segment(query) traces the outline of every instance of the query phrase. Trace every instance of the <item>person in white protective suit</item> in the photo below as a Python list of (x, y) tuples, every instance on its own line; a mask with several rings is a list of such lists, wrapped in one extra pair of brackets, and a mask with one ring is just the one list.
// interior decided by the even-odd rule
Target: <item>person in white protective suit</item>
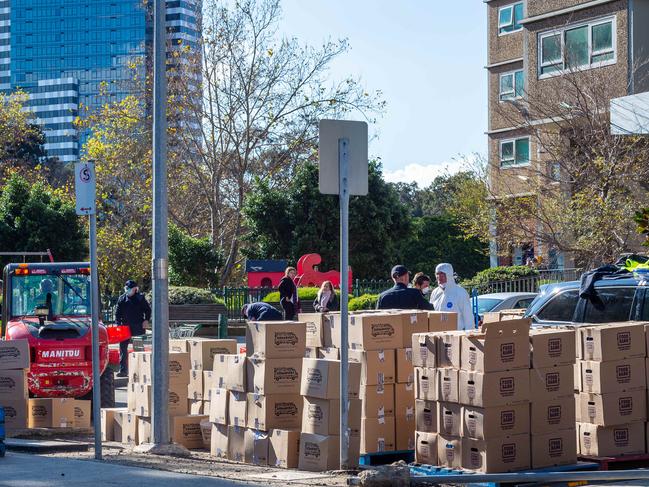
[(469, 330), (475, 327), (473, 314), (470, 297), (466, 290), (464, 289), (455, 282), (454, 273), (452, 265), (448, 263), (442, 263), (436, 266), (436, 278), (439, 286), (431, 293), (430, 301), (436, 311), (456, 312), (458, 315), (458, 330)]

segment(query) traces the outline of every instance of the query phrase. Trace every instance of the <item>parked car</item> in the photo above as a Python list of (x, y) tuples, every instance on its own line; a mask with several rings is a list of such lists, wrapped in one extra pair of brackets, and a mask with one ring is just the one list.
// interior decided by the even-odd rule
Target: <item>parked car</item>
[(536, 297), (538, 293), (516, 292), (503, 293), (491, 293), (477, 296), (478, 304), (478, 313), (481, 317), (487, 312), (493, 312), (508, 309), (527, 309)]
[(573, 281), (542, 286), (539, 294), (526, 311), (525, 316), (530, 317), (535, 325), (546, 325), (576, 323), (590, 323), (594, 324), (635, 320), (649, 320), (649, 286), (644, 279), (626, 276), (619, 278), (607, 278), (596, 281), (595, 286), (597, 293), (597, 299), (585, 299), (579, 297), (580, 289), (580, 281)]

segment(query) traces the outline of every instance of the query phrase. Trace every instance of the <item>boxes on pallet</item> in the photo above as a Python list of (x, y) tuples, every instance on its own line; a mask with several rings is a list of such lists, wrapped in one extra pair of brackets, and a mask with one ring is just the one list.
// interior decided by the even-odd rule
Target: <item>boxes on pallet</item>
[(415, 446), (415, 418), (414, 411), (411, 411), (406, 414), (395, 414), (395, 448), (397, 451), (404, 450), (413, 450)]
[[(340, 431), (339, 427), (340, 421), (340, 401), (337, 399), (322, 399), (311, 397), (303, 396), (302, 423), (301, 430), (306, 433), (310, 433), (324, 435), (337, 435)], [(361, 420), (362, 415), (361, 412), (362, 401), (359, 399), (350, 399), (348, 406), (348, 426), (351, 436), (360, 436)]]
[(5, 429), (8, 431), (13, 431), (27, 428), (28, 424), (28, 399), (19, 399), (15, 400), (2, 400), (2, 406), (5, 411)]
[(437, 454), (438, 458), (438, 465), (450, 468), (462, 468), (462, 439), (459, 437), (437, 434), (437, 446), (438, 450)]
[(531, 403), (530, 426), (531, 435), (543, 435), (550, 432), (558, 430), (570, 429), (574, 430), (576, 421), (576, 411), (574, 395), (544, 400), (536, 399)]
[[(190, 356), (189, 352), (170, 352), (168, 358), (169, 375), (169, 383), (175, 382), (189, 384)], [(137, 352), (137, 382), (145, 384), (152, 384), (153, 377), (152, 352)]]
[(298, 467), (300, 470), (313, 471), (323, 471), (339, 469), (339, 436), (329, 435), (321, 435), (309, 433), (300, 433)]
[(604, 361), (613, 361), (622, 359), (646, 356), (646, 349), (644, 331), (644, 323), (612, 323), (590, 327), (583, 327), (579, 329), (580, 335), (580, 356), (581, 360)]
[(395, 362), (396, 368), (396, 383), (414, 383), (414, 372), (412, 348), (410, 346), (407, 348), (400, 348), (395, 351), (396, 358)]
[(115, 414), (120, 413), (128, 413), (127, 408), (102, 408), (100, 411), (101, 431), (102, 435), (102, 441), (120, 441), (121, 443), (121, 438), (117, 439), (115, 437)]
[(415, 407), (414, 384), (412, 383), (407, 384), (398, 383), (394, 385), (395, 405), (395, 416), (400, 415), (414, 415)]
[(466, 469), (486, 473), (502, 473), (530, 469), (530, 438), (529, 433), (509, 436), (494, 437), (486, 439), (463, 438), (461, 446), (461, 466)]
[(604, 362), (594, 361), (581, 361), (581, 374), (582, 372), (581, 384), (582, 392), (599, 393), (598, 394), (624, 391), (633, 389), (644, 388), (646, 383), (645, 358), (626, 358), (617, 360)]
[(627, 391), (602, 394), (580, 393), (578, 397), (578, 406), (580, 413), (580, 422), (595, 424), (603, 426), (610, 426), (647, 420), (647, 393), (645, 389), (636, 389)]
[[(327, 359), (308, 359), (306, 358), (302, 360), (301, 381), (301, 386), (299, 392), (302, 396), (307, 396), (325, 399), (339, 399), (340, 395), (340, 361)], [(360, 379), (361, 365), (358, 363), (350, 362), (348, 372), (348, 392), (349, 398), (358, 398), (360, 386)]]
[(306, 338), (306, 347), (332, 347), (331, 328), (328, 321), (332, 319), (331, 316), (325, 313), (298, 313), (298, 322), (305, 322)]
[(574, 365), (575, 361), (576, 339), (576, 334), (574, 329), (558, 329), (553, 327), (551, 328), (535, 328), (530, 330), (531, 358), (532, 367), (536, 369), (558, 365)]
[[(459, 404), (448, 402), (437, 402), (437, 432), (447, 436), (462, 436), (463, 410), (462, 406)], [(425, 425), (417, 425), (421, 427)]]
[(433, 368), (415, 367), (415, 399), (422, 399), (430, 401), (437, 401), (437, 369)]
[(348, 355), (349, 361), (357, 362), (361, 364), (361, 385), (394, 384), (396, 381), (396, 358), (394, 350), (374, 350), (370, 351), (356, 350), (349, 350)]
[(423, 464), (434, 465), (438, 465), (437, 433), (416, 431), (415, 434), (415, 462)]
[(460, 370), (459, 379), (460, 403), (475, 406), (486, 408), (528, 401), (530, 396), (529, 369), (518, 369), (514, 370), (482, 373)]
[(74, 399), (74, 411), (73, 426), (76, 428), (91, 428), (91, 400), (82, 400)]
[(530, 430), (530, 407), (528, 402), (523, 403), (483, 408), (467, 406), (464, 407), (462, 413), (462, 435), (476, 439), (490, 439), (495, 437), (512, 436), (523, 434), (529, 434)]
[(246, 426), (247, 412), (247, 393), (233, 391), (229, 391), (228, 398), (228, 424), (234, 426), (242, 428)]
[(302, 422), (302, 416), (303, 398), (298, 394), (281, 394), (261, 395), (254, 393), (247, 393), (247, 417), (246, 424), (248, 428), (265, 431), (276, 428), (281, 429), (300, 429)]
[(214, 387), (224, 388), (229, 390), (233, 390), (241, 392), (246, 392), (246, 381), (247, 371), (246, 356), (235, 354), (222, 354), (215, 356), (213, 365)]
[(370, 417), (375, 418), (385, 416), (394, 416), (395, 412), (395, 407), (394, 384), (381, 385), (371, 386), (365, 385), (361, 386), (359, 396), (362, 402), (362, 417)]
[(246, 332), (246, 352), (249, 357), (254, 357), (270, 359), (299, 358), (304, 356), (306, 344), (306, 324), (302, 322), (285, 321), (279, 322), (248, 322)]
[(457, 330), (457, 313), (454, 312), (428, 311), (428, 331), (432, 332), (445, 331)]
[(392, 415), (378, 418), (372, 418), (362, 417), (361, 422), (360, 451), (361, 454), (378, 452), (395, 451), (396, 447), (395, 424), (395, 419)]
[(30, 365), (30, 356), (28, 340), (24, 339), (19, 339), (15, 340), (0, 340), (0, 370), (21, 369), (29, 369)]
[(189, 383), (187, 386), (187, 395), (189, 399), (199, 400), (203, 399), (203, 371), (196, 369), (191, 369), (189, 375)]
[(227, 425), (229, 416), (228, 414), (229, 394), (230, 394), (228, 390), (221, 388), (216, 388), (212, 390), (212, 401), (210, 401), (209, 414), (209, 421), (216, 424)]
[(586, 423), (579, 423), (579, 451), (582, 456), (614, 456), (645, 453), (645, 423), (638, 422), (623, 425), (609, 426), (603, 426)]
[(126, 444), (133, 445), (137, 444), (137, 434), (138, 420), (136, 414), (126, 411), (114, 411), (114, 441)]
[(212, 424), (210, 438), (210, 455), (214, 457), (228, 459), (228, 426), (220, 424)]
[(217, 385), (213, 371), (209, 370), (205, 370), (203, 373), (203, 388), (202, 399), (207, 401), (211, 401), (211, 390)]
[(437, 366), (436, 356), (437, 352), (437, 334), (427, 333), (412, 334), (412, 363), (414, 367), (422, 367), (433, 368)]
[(203, 441), (200, 423), (208, 418), (208, 416), (202, 415), (186, 415), (182, 416), (176, 416), (169, 420), (173, 422), (173, 426), (171, 429), (171, 439), (175, 442), (189, 449), (198, 449), (203, 448)]
[(227, 427), (227, 458), (234, 461), (243, 462), (245, 461), (246, 452), (245, 447), (245, 438), (246, 428), (242, 426), (231, 425)]
[(419, 399), (415, 399), (415, 413), (416, 431), (424, 433), (436, 433), (438, 430), (438, 418), (437, 403), (434, 401), (428, 401)]
[(263, 395), (280, 394), (299, 394), (301, 385), (302, 358), (265, 359), (250, 357), (248, 359), (247, 372), (247, 379), (248, 391)]
[(237, 354), (237, 343), (235, 339), (192, 339), (188, 341), (188, 347), (190, 354), (191, 368), (198, 370), (212, 370), (214, 356), (220, 354)]
[(28, 400), (28, 428), (69, 428), (74, 426), (75, 400), (71, 398), (33, 398)]
[(577, 440), (575, 427), (567, 429), (558, 429), (549, 431), (544, 434), (532, 436), (531, 451), (532, 468), (543, 468), (553, 466), (568, 465), (577, 463)]
[(553, 397), (573, 396), (574, 390), (574, 369), (572, 364), (530, 369), (530, 383), (531, 401), (547, 399)]
[(269, 434), (269, 442), (268, 465), (281, 468), (297, 468), (299, 459), (300, 431), (292, 430), (273, 429)]
[[(168, 412), (169, 416), (179, 416), (188, 414), (188, 405), (187, 398), (185, 393), (186, 385), (182, 383), (170, 383), (168, 394)], [(147, 417), (151, 416), (152, 408), (152, 386), (148, 384), (135, 384), (135, 406), (134, 410), (137, 415), (143, 417)]]
[(266, 432), (250, 429), (246, 429), (244, 439), (245, 452), (244, 461), (253, 465), (266, 466), (269, 464), (269, 434)]
[(515, 319), (483, 324), (481, 333), (473, 333), (462, 336), (461, 349), (461, 368), (468, 371), (487, 372), (495, 372), (516, 369), (529, 369), (530, 359), (529, 329), (531, 323), (530, 319)]
[(459, 392), (458, 381), (459, 375), (457, 370), (449, 368), (437, 369), (437, 376), (436, 380), (437, 386), (437, 400), (449, 402), (459, 402)]
[(393, 348), (410, 348), (412, 345), (412, 335), (416, 333), (425, 333), (429, 331), (428, 314), (426, 311), (410, 310), (405, 310), (394, 313), (401, 318), (401, 328), (402, 336), (401, 343)]
[[(348, 334), (348, 338), (349, 348), (353, 349), (370, 350), (382, 350), (395, 349), (403, 346), (403, 329), (401, 316), (393, 313), (371, 313), (367, 314), (350, 315), (349, 319)], [(333, 345), (338, 348), (341, 348), (339, 330), (333, 330), (332, 335)]]
[(437, 366), (443, 368), (451, 367), (449, 368), (459, 369), (461, 365), (461, 356), (462, 336), (466, 334), (464, 331), (455, 331), (435, 332), (437, 346), (436, 351)]
[(20, 399), (28, 399), (27, 369), (6, 370), (0, 370), (0, 403), (6, 400), (10, 401)]

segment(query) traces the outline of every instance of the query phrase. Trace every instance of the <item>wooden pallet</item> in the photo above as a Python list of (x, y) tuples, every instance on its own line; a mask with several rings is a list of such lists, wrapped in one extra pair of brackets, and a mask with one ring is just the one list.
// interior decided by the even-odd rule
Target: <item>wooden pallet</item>
[(631, 455), (611, 456), (579, 456), (579, 460), (597, 463), (599, 466), (598, 470), (616, 470), (640, 468), (649, 468), (649, 454), (629, 454)]
[(368, 467), (371, 466), (384, 465), (396, 462), (402, 460), (408, 463), (414, 462), (414, 450), (401, 450), (399, 451), (393, 451), (369, 453), (361, 454), (359, 458), (359, 465)]

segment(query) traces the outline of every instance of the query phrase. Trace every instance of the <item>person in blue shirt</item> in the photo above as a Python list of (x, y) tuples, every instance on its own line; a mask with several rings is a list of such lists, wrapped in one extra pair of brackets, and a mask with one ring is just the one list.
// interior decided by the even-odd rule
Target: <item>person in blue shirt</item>
[(391, 276), (395, 284), (392, 288), (381, 293), (378, 299), (376, 309), (400, 309), (409, 310), (414, 309), (429, 310), (433, 310), (433, 305), (426, 300), (420, 290), (416, 288), (409, 288), (409, 272), (405, 266), (401, 265), (397, 265), (392, 268)]
[(242, 307), (242, 313), (245, 318), (250, 321), (282, 321), (283, 317), (282, 313), (268, 303), (260, 302), (256, 302), (254, 303), (247, 304)]

